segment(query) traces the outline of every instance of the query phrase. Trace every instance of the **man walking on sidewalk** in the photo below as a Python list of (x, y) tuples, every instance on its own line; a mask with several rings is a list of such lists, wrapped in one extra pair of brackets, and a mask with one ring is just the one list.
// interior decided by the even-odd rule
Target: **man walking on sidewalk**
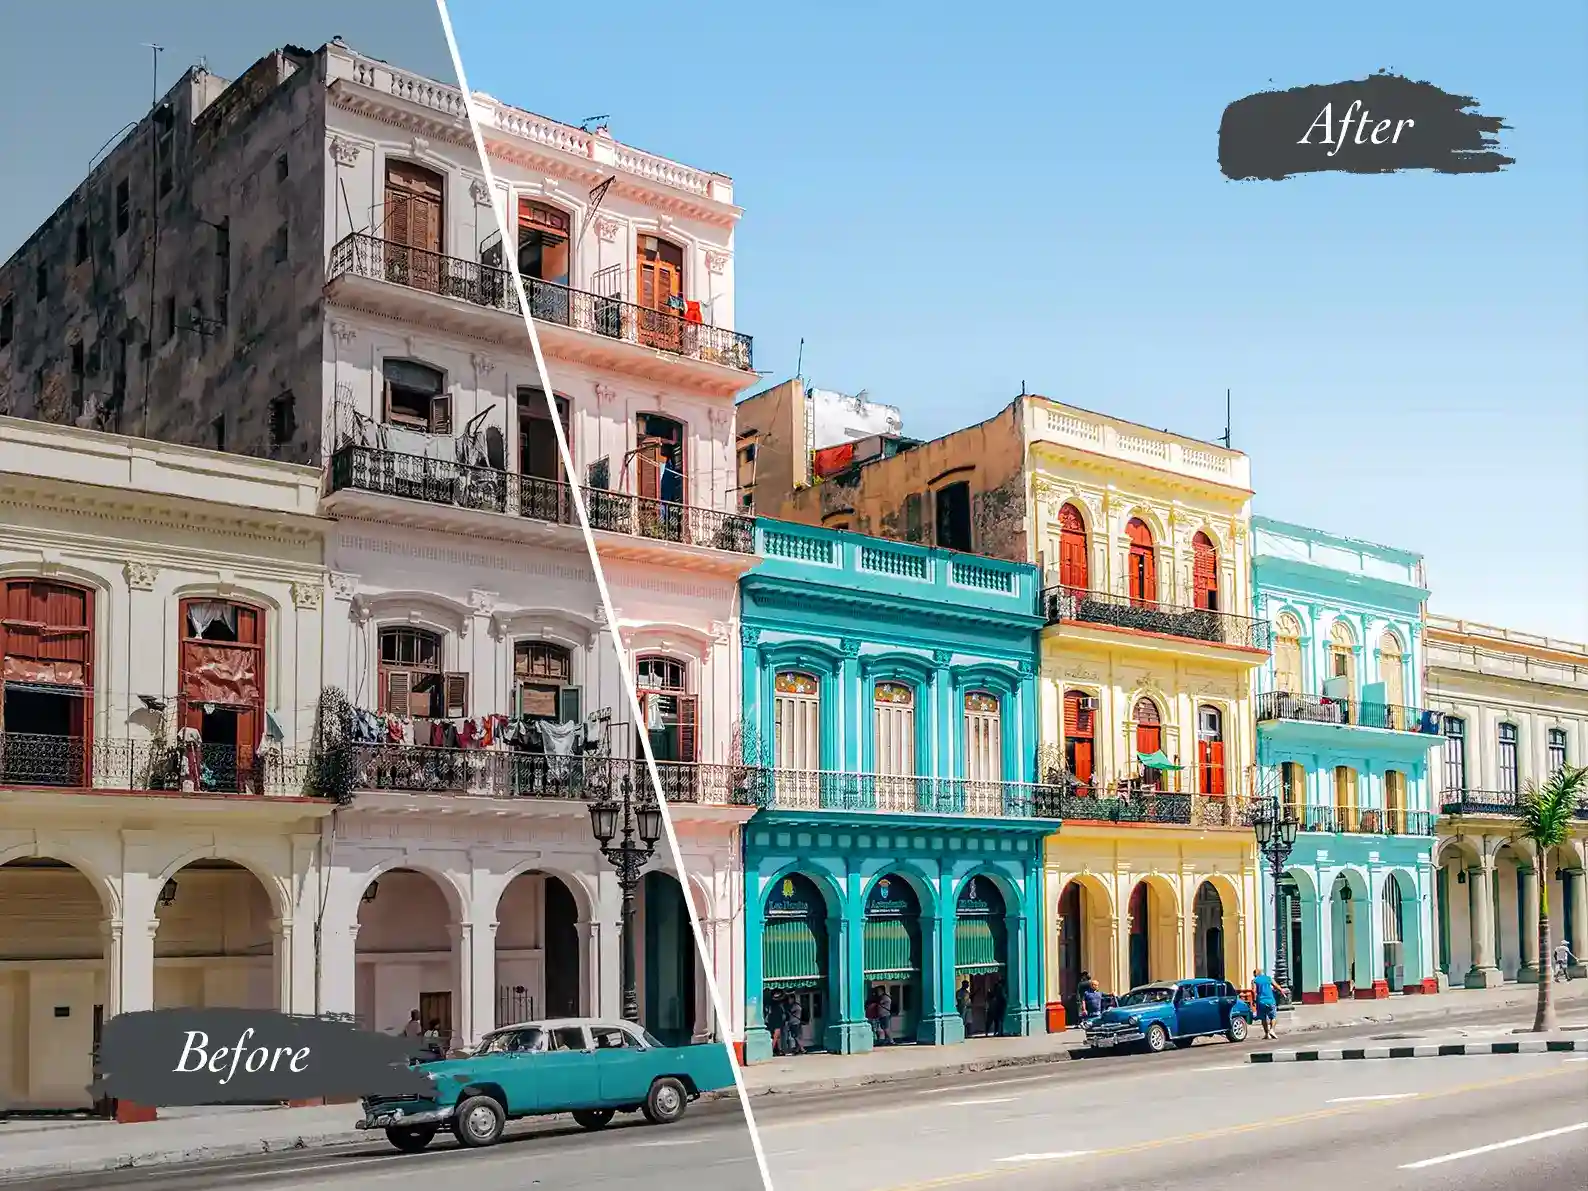
[(1253, 988), (1256, 1016), (1263, 1029), (1265, 1039), (1273, 1039), (1275, 1035), (1274, 1027), (1277, 1010), (1277, 992), (1284, 992), (1288, 997), (1288, 990), (1278, 985), (1259, 967), (1253, 974)]

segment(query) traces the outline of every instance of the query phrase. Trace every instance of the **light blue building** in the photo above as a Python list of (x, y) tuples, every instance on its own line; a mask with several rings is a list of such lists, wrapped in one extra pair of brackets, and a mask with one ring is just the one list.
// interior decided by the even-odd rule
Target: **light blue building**
[(1043, 1019), (1042, 840), (1060, 825), (1042, 816), (1047, 797), (1032, 785), (1036, 748), (1037, 569), (1031, 566), (759, 518), (754, 535), (760, 565), (742, 578), (743, 706), (741, 734), (761, 807), (743, 829), (746, 896), (747, 1061), (771, 1057), (768, 1011), (779, 993), (798, 1000), (805, 1046), (850, 1053), (873, 1046), (872, 1007), (879, 987), (892, 999), (885, 1034), (892, 1040), (950, 1044), (975, 1031), (1032, 1032)]
[[(1258, 760), (1267, 793), (1278, 796), (1301, 822), (1297, 840), (1280, 881), (1279, 920), (1286, 923), (1285, 947), (1292, 994), (1309, 1003), (1438, 991), (1432, 910), (1434, 821), (1428, 768), (1430, 749), (1441, 743), (1439, 715), (1422, 710), (1423, 609), (1427, 596), (1421, 555), (1254, 516), (1252, 560), (1256, 614), (1274, 626), (1272, 659), (1260, 673), (1256, 707)], [(1271, 966), (1276, 944), (1272, 879), (1264, 859), (1264, 939)]]

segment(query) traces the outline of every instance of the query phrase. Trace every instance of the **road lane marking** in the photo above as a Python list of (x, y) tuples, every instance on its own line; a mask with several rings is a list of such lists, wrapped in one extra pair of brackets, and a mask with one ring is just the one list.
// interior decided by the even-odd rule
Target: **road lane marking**
[(1579, 1056), (1563, 1060), (1567, 1063), (1588, 1063), (1588, 1056)]
[[(1096, 1159), (1129, 1155), (1184, 1144), (1215, 1140), (1353, 1114), (1365, 1110), (1362, 1104), (1341, 1106), (1194, 1133), (1154, 1139), (1091, 1151), (1086, 1157)], [(1569, 1074), (1558, 1066), (1544, 1070), (1483, 1082), (1415, 1094), (1384, 1107), (1394, 1108), (1416, 1102), (1493, 1089), (1499, 1087)], [(994, 1167), (897, 1185), (886, 1191), (919, 1191), (982, 1182), (1002, 1176), (1006, 1167)]]
[(956, 1107), (1001, 1104), (1014, 1102), (1019, 1098), (1012, 1096), (993, 1097), (945, 1101), (941, 1102), (941, 1106), (948, 1107)]
[(1341, 1097), (1328, 1100), (1326, 1103), (1333, 1104), (1391, 1101), (1412, 1098), (1419, 1093), (1399, 1093), (1397, 1094), (1387, 1094)]
[(636, 1146), (649, 1148), (676, 1147), (702, 1144), (706, 1138), (689, 1138), (687, 1139), (672, 1139), (652, 1141), (636, 1142)]
[(1066, 1151), (1062, 1152), (1030, 1153), (1017, 1155), (996, 1159), (1000, 1163), (1011, 1164), (1058, 1160), (1087, 1156), (1092, 1151)]
[(1535, 1142), (1587, 1129), (1588, 1121), (1545, 1131), (1402, 1165), (1402, 1170), (1416, 1170)]
[(1243, 1063), (1237, 1064), (1226, 1064), (1193, 1068), (1189, 1069), (1187, 1073), (1203, 1073), (1234, 1070), (1243, 1070), (1247, 1069), (1252, 1065)]

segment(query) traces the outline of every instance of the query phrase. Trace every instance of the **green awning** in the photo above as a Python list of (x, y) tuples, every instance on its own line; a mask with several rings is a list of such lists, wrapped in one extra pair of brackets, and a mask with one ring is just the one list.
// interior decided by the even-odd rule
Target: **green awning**
[(1173, 763), (1159, 750), (1149, 754), (1138, 754), (1138, 759), (1144, 767), (1164, 771), (1181, 771), (1183, 767)]
[(960, 974), (971, 974), (1001, 971), (1004, 967), (1004, 923), (985, 916), (960, 916), (956, 922), (955, 935), (955, 969)]
[(765, 924), (763, 936), (763, 985), (768, 988), (796, 988), (824, 984), (826, 976), (825, 951), (810, 918), (770, 918)]
[(870, 918), (864, 923), (864, 975), (868, 980), (880, 978), (895, 979), (909, 979), (918, 974), (920, 966), (918, 940), (919, 932), (915, 923), (898, 917)]

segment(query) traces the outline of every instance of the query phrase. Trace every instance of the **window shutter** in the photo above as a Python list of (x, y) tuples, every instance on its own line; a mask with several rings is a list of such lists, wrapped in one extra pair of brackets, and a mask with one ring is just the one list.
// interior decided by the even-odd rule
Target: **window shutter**
[(381, 690), (381, 705), (379, 709), (381, 714), (395, 714), (405, 716), (411, 714), (410, 698), (411, 694), (411, 677), (406, 671), (396, 670), (386, 670)]
[(1083, 739), (1073, 742), (1074, 769), (1073, 776), (1081, 785), (1090, 785), (1093, 777), (1093, 742), (1089, 739)]
[(1226, 792), (1225, 779), (1224, 743), (1219, 740), (1207, 742), (1209, 753), (1209, 783), (1207, 792), (1211, 795), (1224, 796)]
[(1088, 586), (1087, 543), (1084, 522), (1075, 507), (1067, 502), (1060, 511), (1060, 544), (1059, 555), (1060, 583), (1067, 588), (1085, 590)]
[(463, 673), (449, 673), (444, 676), (444, 719), (464, 719), (468, 714), (468, 675)]
[(576, 722), (582, 720), (581, 695), (580, 687), (572, 686), (561, 688), (559, 695), (559, 720), (563, 722)]
[(451, 400), (448, 395), (436, 395), (431, 398), (430, 403), (429, 431), (433, 434), (442, 435), (450, 435), (452, 431)]
[(1217, 555), (1211, 540), (1205, 533), (1198, 531), (1193, 540), (1193, 602), (1198, 609), (1215, 610), (1217, 602)]
[(698, 760), (697, 750), (698, 744), (698, 695), (678, 696), (679, 759), (686, 762), (694, 762)]

